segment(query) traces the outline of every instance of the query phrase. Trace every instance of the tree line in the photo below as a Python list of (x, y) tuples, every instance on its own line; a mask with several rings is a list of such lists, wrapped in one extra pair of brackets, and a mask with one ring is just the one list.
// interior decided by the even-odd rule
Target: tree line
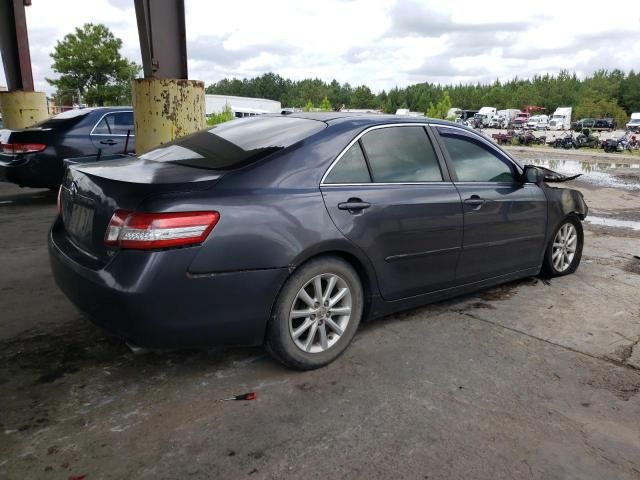
[[(374, 94), (368, 85), (352, 86), (348, 83), (340, 83), (335, 79), (328, 83), (318, 78), (297, 81), (284, 78), (274, 73), (267, 73), (251, 79), (223, 79), (207, 87), (207, 93), (267, 98), (280, 101), (283, 107), (294, 107), (312, 109), (368, 108), (393, 113), (400, 107), (441, 117), (448, 104), (463, 109), (475, 110), (485, 106), (522, 109), (525, 105), (543, 106), (550, 114), (559, 106), (573, 106), (575, 119), (586, 117), (614, 117), (620, 125), (626, 123), (630, 112), (640, 112), (640, 74), (632, 70), (628, 73), (616, 69), (598, 71), (583, 79), (579, 79), (576, 74), (565, 70), (556, 75), (542, 74), (529, 79), (515, 78), (506, 82), (496, 81), (488, 84), (474, 83), (447, 85), (424, 82), (401, 88), (397, 87)], [(131, 102), (130, 81), (138, 75), (141, 67), (121, 56), (122, 42), (104, 25), (86, 24), (57, 41), (51, 56), (53, 61), (52, 68), (59, 78), (46, 80), (57, 89), (56, 96), (58, 104), (84, 103), (95, 105), (127, 104)]]
[(335, 110), (342, 107), (379, 109), (387, 113), (394, 113), (399, 107), (421, 112), (438, 112), (437, 104), (442, 104), (446, 94), (453, 107), (476, 110), (484, 106), (491, 106), (499, 109), (512, 108), (522, 108), (527, 105), (536, 105), (546, 108), (548, 113), (552, 113), (558, 106), (573, 106), (574, 118), (593, 117), (614, 117), (620, 125), (626, 122), (630, 113), (640, 111), (640, 73), (616, 70), (599, 70), (584, 79), (579, 79), (576, 74), (565, 70), (556, 75), (545, 74), (535, 76), (531, 79), (514, 79), (504, 82), (446, 85), (424, 82), (401, 88), (397, 87), (374, 94), (367, 85), (353, 87), (348, 83), (340, 83), (335, 79), (328, 83), (320, 79), (291, 80), (274, 73), (269, 73), (250, 79), (223, 79), (206, 87), (206, 93), (266, 98), (280, 101), (283, 107), (308, 107), (309, 103), (319, 108), (325, 97)]

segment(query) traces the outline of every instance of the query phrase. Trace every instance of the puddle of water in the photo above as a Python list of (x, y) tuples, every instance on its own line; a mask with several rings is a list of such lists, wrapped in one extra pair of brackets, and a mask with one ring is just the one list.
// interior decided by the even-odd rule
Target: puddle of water
[(607, 172), (613, 169), (620, 168), (639, 170), (640, 176), (640, 163), (631, 164), (611, 163), (599, 162), (601, 163), (584, 162), (572, 160), (534, 159), (530, 162), (535, 165), (539, 165), (569, 176), (579, 174), (583, 174), (579, 179), (598, 186), (624, 189), (629, 190), (640, 190), (640, 181), (626, 180), (616, 177)]
[(640, 221), (621, 220), (617, 219), (602, 217), (587, 216), (586, 221), (595, 225), (605, 226), (619, 228), (629, 228), (635, 230), (640, 231)]

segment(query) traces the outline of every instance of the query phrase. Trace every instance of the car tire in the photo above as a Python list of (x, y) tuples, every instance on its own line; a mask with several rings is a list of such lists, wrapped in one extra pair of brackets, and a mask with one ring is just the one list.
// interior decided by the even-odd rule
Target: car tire
[[(301, 370), (310, 370), (322, 367), (332, 362), (344, 352), (351, 342), (361, 320), (364, 303), (363, 288), (358, 274), (350, 264), (340, 258), (332, 256), (323, 256), (311, 260), (295, 270), (285, 283), (280, 292), (267, 328), (265, 346), (272, 356), (290, 368)], [(318, 294), (318, 280), (321, 288)]]
[[(582, 225), (580, 220), (574, 213), (565, 218), (555, 230), (546, 248), (542, 271), (545, 275), (554, 277), (567, 275), (575, 272), (580, 264), (583, 249), (584, 235)], [(574, 235), (576, 240), (571, 240)]]

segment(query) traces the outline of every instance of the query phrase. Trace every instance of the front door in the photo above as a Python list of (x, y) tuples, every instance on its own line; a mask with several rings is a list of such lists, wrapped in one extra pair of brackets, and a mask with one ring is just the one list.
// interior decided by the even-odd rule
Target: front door
[(423, 125), (412, 125), (375, 127), (366, 132), (345, 151), (325, 176), (321, 188), (326, 206), (334, 222), (344, 235), (361, 248), (373, 263), (383, 299), (394, 300), (452, 286), (455, 281), (455, 269), (462, 243), (462, 208), (459, 194), (436, 155), (428, 130)]
[(91, 140), (95, 147), (100, 150), (102, 155), (129, 153), (135, 153), (135, 135), (132, 111), (114, 111), (106, 114), (100, 119), (91, 132)]
[(544, 246), (546, 230), (547, 204), (545, 194), (537, 184), (524, 182), (514, 162), (487, 141), (475, 134), (459, 129), (447, 127), (437, 127), (451, 175), (462, 199), (464, 212), (464, 240), (456, 274), (458, 283), (467, 283), (531, 268), (538, 266)]

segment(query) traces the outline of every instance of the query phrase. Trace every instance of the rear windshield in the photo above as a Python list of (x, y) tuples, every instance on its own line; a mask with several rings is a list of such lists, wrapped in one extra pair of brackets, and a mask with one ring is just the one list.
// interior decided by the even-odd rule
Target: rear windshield
[(169, 162), (191, 167), (220, 170), (237, 168), (258, 161), (273, 153), (288, 147), (326, 128), (326, 123), (313, 120), (280, 116), (264, 116), (233, 120), (183, 138), (155, 149), (140, 156), (141, 159), (163, 162)]
[(35, 124), (34, 127), (50, 128), (52, 127), (64, 125), (72, 125), (77, 123), (81, 120), (88, 114), (91, 112), (91, 109), (70, 109), (54, 116), (41, 122)]

